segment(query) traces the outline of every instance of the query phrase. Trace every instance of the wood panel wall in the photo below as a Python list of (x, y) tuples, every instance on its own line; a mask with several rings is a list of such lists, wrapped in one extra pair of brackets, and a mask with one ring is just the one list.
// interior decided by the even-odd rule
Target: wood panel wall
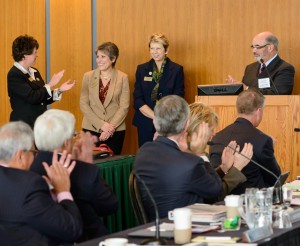
[(51, 51), (50, 68), (52, 74), (65, 68), (65, 74), (61, 83), (62, 83), (69, 79), (75, 79), (77, 82), (76, 86), (71, 90), (63, 94), (63, 98), (61, 102), (57, 102), (51, 105), (52, 108), (57, 108), (70, 111), (76, 116), (76, 129), (80, 130), (81, 128), (82, 114), (80, 110), (79, 105), (82, 78), (84, 73), (92, 69), (92, 32), (91, 1), (83, 0), (50, 0), (50, 47)]
[[(280, 42), (279, 53), (281, 57), (295, 66), (296, 76), (294, 94), (300, 94), (300, 60), (296, 58), (300, 53), (300, 35), (299, 31), (300, 19), (298, 12), (300, 8), (300, 0), (245, 0), (241, 1), (233, 0), (166, 0), (162, 1), (142, 0), (117, 0), (111, 1), (97, 0), (97, 40), (99, 44), (105, 41), (111, 41), (116, 43), (120, 50), (120, 56), (117, 62), (117, 68), (129, 75), (131, 92), (133, 91), (136, 66), (149, 60), (148, 43), (149, 34), (159, 31), (164, 32), (170, 40), (170, 50), (168, 56), (176, 62), (184, 66), (186, 93), (185, 97), (189, 103), (193, 102), (196, 94), (196, 85), (203, 84), (223, 83), (228, 73), (241, 80), (246, 65), (253, 61), (250, 47), (252, 39), (255, 34), (265, 30), (270, 30), (278, 36)], [(80, 129), (82, 116), (79, 107), (80, 90), (83, 73), (92, 69), (92, 52), (97, 47), (91, 47), (91, 1), (85, 0), (50, 0), (50, 33), (51, 55), (50, 64), (51, 74), (65, 68), (66, 72), (63, 81), (69, 78), (78, 79), (78, 85), (71, 91), (65, 94), (61, 102), (53, 104), (53, 107), (68, 110), (74, 113), (77, 118), (77, 129)], [(7, 122), (9, 117), (10, 107), (6, 91), (6, 74), (13, 62), (10, 55), (11, 51), (11, 42), (17, 36), (26, 32), (36, 37), (40, 43), (38, 68), (45, 79), (45, 0), (4, 0), (4, 7), (0, 11), (0, 34), (2, 38), (0, 49), (1, 54), (0, 67), (0, 98), (4, 102), (0, 104), (0, 124)], [(137, 148), (137, 141), (136, 130), (131, 124), (133, 112), (131, 101), (131, 108), (127, 118), (127, 131), (123, 153), (135, 154)]]
[[(185, 78), (185, 97), (189, 103), (193, 102), (197, 92), (196, 88), (198, 84), (204, 84), (223, 83), (228, 73), (241, 80), (246, 65), (253, 61), (252, 51), (250, 47), (254, 35), (265, 30), (270, 30), (278, 36), (280, 43), (280, 49), (279, 53), (281, 57), (295, 66), (296, 71), (300, 71), (300, 60), (296, 58), (300, 51), (300, 35), (298, 31), (300, 20), (298, 12), (300, 2), (296, 0), (279, 1), (269, 0), (264, 1), (252, 0), (237, 1), (233, 0), (189, 0), (185, 1), (179, 0), (166, 0), (157, 2), (149, 0), (140, 1), (132, 0), (116, 0), (112, 1), (98, 1), (97, 11), (98, 17), (98, 39), (99, 43), (110, 40), (116, 43), (120, 49), (120, 56), (116, 67), (129, 75), (131, 91), (134, 87), (136, 66), (149, 60), (148, 43), (148, 36), (156, 31), (164, 32), (170, 40), (170, 50), (168, 56), (176, 62), (184, 66)], [(132, 105), (127, 120), (126, 146), (122, 149), (126, 153), (135, 153), (137, 146), (136, 129), (131, 124), (133, 112)], [(294, 93), (299, 95), (300, 91), (299, 80), (300, 76), (297, 72)]]
[(45, 79), (45, 56), (46, 52), (45, 47), (45, 0), (1, 0), (0, 17), (0, 82), (0, 125), (8, 122), (11, 110), (7, 90), (7, 74), (9, 70), (13, 65), (14, 61), (12, 57), (12, 43), (14, 39), (20, 35), (27, 34), (33, 36), (38, 40), (39, 44), (38, 57), (36, 66), (39, 70)]

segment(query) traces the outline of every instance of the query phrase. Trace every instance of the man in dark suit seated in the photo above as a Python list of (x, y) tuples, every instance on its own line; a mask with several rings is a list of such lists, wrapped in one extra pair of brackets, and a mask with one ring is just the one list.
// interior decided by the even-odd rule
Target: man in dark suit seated
[[(222, 194), (222, 183), (219, 176), (209, 163), (205, 163), (203, 159), (198, 156), (180, 150), (178, 144), (182, 137), (185, 137), (185, 131), (188, 125), (189, 107), (186, 101), (182, 98), (175, 95), (163, 97), (154, 108), (154, 124), (159, 136), (152, 142), (145, 143), (139, 150), (136, 156), (134, 166), (134, 171), (143, 179), (150, 191), (156, 201), (160, 218), (167, 217), (168, 211), (195, 203), (202, 203), (204, 199), (209, 199), (217, 197)], [(150, 220), (155, 220), (155, 215), (154, 210), (149, 198), (145, 192), (142, 185), (138, 182), (138, 186), (141, 192), (142, 199), (147, 215)], [(201, 137), (202, 132), (202, 128), (199, 128), (198, 137)]]
[[(250, 88), (259, 88), (262, 94), (269, 95), (288, 95), (292, 94), (294, 83), (294, 79), (295, 71), (294, 67), (290, 64), (281, 59), (278, 54), (278, 50), (279, 42), (277, 38), (273, 33), (269, 32), (263, 32), (256, 35), (253, 39), (251, 47), (253, 55), (256, 61), (256, 62), (250, 64), (246, 67), (242, 81), (245, 89)], [(225, 82), (230, 83), (240, 83), (229, 74)]]
[[(274, 147), (272, 138), (261, 131), (257, 129), (263, 117), (264, 103), (265, 97), (260, 92), (255, 89), (248, 89), (239, 94), (237, 98), (236, 105), (238, 117), (235, 122), (217, 133), (212, 140), (215, 143), (220, 143), (210, 147), (210, 162), (216, 167), (220, 164), (223, 147), (228, 145), (230, 141), (235, 140), (239, 146), (243, 146), (247, 141), (253, 145), (253, 155), (252, 159), (260, 164), (278, 176), (280, 175), (281, 171), (274, 155)], [(231, 191), (232, 194), (240, 194), (244, 193), (246, 188), (251, 187), (261, 188), (273, 186), (276, 181), (275, 177), (269, 173), (263, 170), (252, 162), (250, 162), (246, 167), (242, 169), (242, 173), (246, 176), (247, 181), (241, 184)]]
[[(75, 162), (70, 163), (71, 156), (64, 152), (58, 163), (56, 151), (53, 156), (52, 166), (43, 164), (47, 174), (49, 185), (40, 175), (27, 171), (32, 163), (34, 156), (33, 144), (34, 140), (32, 129), (24, 122), (19, 121), (9, 123), (1, 127), (0, 132), (0, 181), (1, 185), (0, 194), (1, 201), (0, 206), (0, 245), (60, 245), (64, 243), (71, 243), (78, 239), (82, 232), (82, 225), (80, 213), (69, 191), (70, 187), (69, 172), (74, 168)], [(53, 199), (50, 194), (49, 187), (53, 187)], [(58, 202), (53, 201), (54, 197)]]
[(98, 216), (106, 216), (115, 213), (118, 207), (117, 199), (115, 195), (100, 175), (100, 171), (98, 167), (92, 164), (93, 160), (92, 155), (92, 151), (94, 144), (92, 140), (92, 136), (88, 133), (81, 132), (75, 144), (73, 140), (75, 121), (74, 115), (66, 111), (55, 109), (50, 109), (36, 119), (34, 130), (35, 142), (39, 151), (32, 165), (30, 170), (45, 176), (45, 171), (41, 163), (50, 160), (54, 150), (61, 152), (65, 150), (72, 154), (72, 158), (76, 160), (76, 165), (70, 176), (71, 182), (71, 192), (78, 206), (82, 216), (83, 222), (83, 235), (79, 241), (89, 240), (98, 237), (103, 236), (109, 233)]

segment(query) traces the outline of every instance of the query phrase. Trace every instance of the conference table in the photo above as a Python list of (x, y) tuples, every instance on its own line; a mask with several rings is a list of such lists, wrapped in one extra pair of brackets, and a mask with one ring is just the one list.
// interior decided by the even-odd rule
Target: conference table
[[(273, 232), (274, 232), (272, 236), (262, 240), (255, 243), (260, 246), (300, 246), (300, 221), (297, 222), (293, 223), (293, 227), (288, 229), (279, 229), (273, 228)], [(112, 234), (99, 238), (84, 242), (77, 245), (84, 246), (98, 246), (99, 242), (103, 241), (108, 238), (114, 238), (118, 237), (127, 238), (130, 244), (135, 244), (139, 245), (145, 238), (128, 236), (128, 233), (133, 232), (137, 230), (149, 228), (155, 224), (153, 222), (147, 224), (116, 233)], [(242, 238), (242, 233), (248, 229), (247, 225), (242, 225), (239, 231), (227, 231), (222, 233), (215, 231), (198, 234), (193, 234), (192, 237), (193, 238), (197, 236), (208, 236), (229, 237), (227, 236), (234, 237), (238, 237)], [(175, 245), (173, 238), (166, 238), (167, 245)], [(167, 219), (163, 219), (161, 222), (164, 222), (173, 223)]]
[(105, 225), (111, 233), (121, 231), (126, 229), (131, 228), (137, 225), (137, 223), (131, 203), (129, 193), (129, 176), (133, 166), (134, 159), (134, 155), (117, 155), (115, 156), (99, 159), (94, 160), (94, 164), (99, 167), (101, 175), (108, 184), (112, 189), (116, 195), (119, 203), (117, 212), (115, 214), (102, 218)]

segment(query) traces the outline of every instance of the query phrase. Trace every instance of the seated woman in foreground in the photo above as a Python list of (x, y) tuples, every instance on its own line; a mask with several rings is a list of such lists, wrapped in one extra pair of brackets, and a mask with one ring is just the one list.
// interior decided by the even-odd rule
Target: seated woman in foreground
[[(215, 129), (219, 122), (219, 116), (208, 106), (200, 102), (196, 102), (189, 105), (190, 109), (189, 124), (187, 128), (186, 136), (179, 144), (182, 151), (191, 152), (202, 158), (206, 162), (210, 162), (205, 152), (205, 149), (207, 144), (215, 134)], [(239, 154), (240, 148), (234, 140), (229, 143), (229, 147), (225, 147), (222, 156), (222, 162), (216, 170), (222, 180), (223, 190), (223, 195), (217, 199), (221, 200), (235, 188), (240, 184), (246, 181), (246, 178), (241, 171), (249, 162), (249, 160)], [(251, 159), (253, 154), (253, 146), (249, 143), (245, 143), (241, 153)], [(203, 128), (203, 135), (201, 138), (197, 138), (197, 135), (199, 127)], [(199, 139), (200, 143), (194, 140)]]

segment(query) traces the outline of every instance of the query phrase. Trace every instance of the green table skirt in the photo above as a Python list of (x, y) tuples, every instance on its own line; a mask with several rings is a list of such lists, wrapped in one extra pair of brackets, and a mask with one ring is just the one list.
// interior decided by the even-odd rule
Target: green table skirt
[(126, 229), (131, 228), (137, 225), (137, 223), (131, 203), (130, 199), (129, 190), (129, 176), (132, 169), (134, 160), (134, 156), (130, 155), (126, 155), (124, 156), (118, 156), (110, 157), (107, 159), (103, 159), (95, 160), (95, 164), (99, 167), (101, 171), (101, 175), (108, 184), (112, 189), (116, 195), (118, 199), (119, 204), (117, 212), (115, 214), (103, 218), (104, 223), (111, 233), (121, 231)]

